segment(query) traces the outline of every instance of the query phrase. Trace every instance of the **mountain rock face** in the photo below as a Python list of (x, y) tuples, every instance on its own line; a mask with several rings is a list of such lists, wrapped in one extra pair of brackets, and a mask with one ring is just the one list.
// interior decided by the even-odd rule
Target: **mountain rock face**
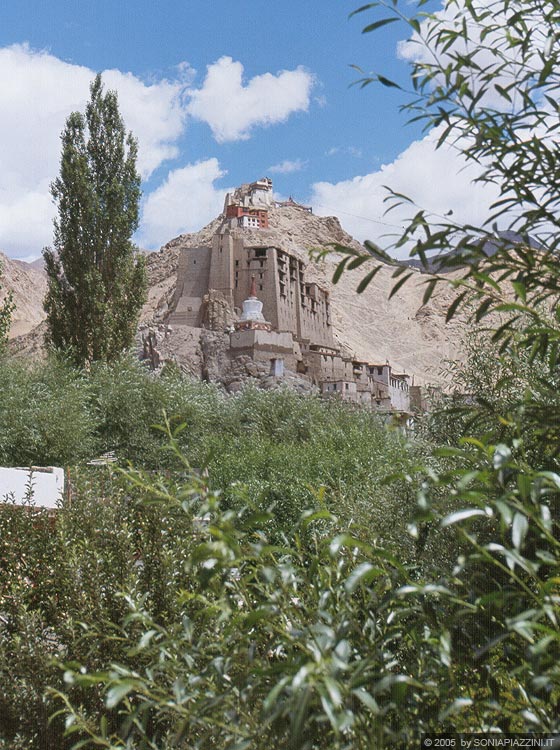
[[(391, 300), (388, 295), (395, 282), (392, 277), (395, 268), (388, 265), (382, 268), (363, 293), (357, 294), (356, 287), (369, 268), (367, 263), (355, 271), (344, 273), (337, 284), (332, 284), (332, 276), (339, 256), (332, 252), (319, 262), (311, 260), (310, 251), (331, 249), (333, 242), (359, 250), (362, 246), (344, 231), (336, 217), (318, 217), (295, 205), (283, 205), (269, 209), (269, 227), (265, 229), (243, 229), (242, 235), (246, 245), (269, 245), (279, 247), (295, 254), (307, 263), (306, 280), (316, 282), (330, 292), (332, 319), (336, 343), (344, 353), (372, 363), (390, 362), (394, 368), (414, 376), (416, 383), (443, 383), (442, 369), (446, 360), (456, 359), (461, 356), (461, 343), (465, 327), (460, 318), (445, 325), (445, 313), (453, 298), (453, 291), (442, 284), (426, 306), (422, 304), (426, 283), (431, 276), (414, 271), (414, 275)], [(221, 216), (198, 232), (179, 236), (148, 257), (148, 270), (150, 281), (150, 295), (143, 311), (143, 321), (153, 324), (162, 323), (168, 313), (177, 279), (178, 260), (181, 249), (208, 246), (222, 224)], [(167, 346), (173, 348), (171, 339)]]
[[(355, 288), (368, 269), (368, 263), (353, 272), (345, 272), (337, 284), (331, 283), (338, 256), (331, 252), (319, 262), (310, 260), (310, 250), (331, 250), (333, 242), (359, 250), (361, 245), (345, 232), (336, 217), (318, 217), (296, 204), (283, 204), (269, 209), (267, 229), (248, 228), (241, 230), (246, 245), (276, 246), (298, 255), (307, 265), (306, 278), (330, 291), (332, 323), (336, 342), (344, 354), (373, 363), (384, 363), (387, 359), (396, 371), (404, 371), (414, 376), (416, 383), (443, 383), (442, 369), (445, 361), (460, 358), (465, 325), (459, 318), (445, 325), (445, 313), (453, 298), (453, 290), (440, 284), (427, 306), (422, 304), (426, 282), (432, 277), (418, 272), (389, 300), (389, 294), (394, 283), (392, 266), (383, 267), (363, 293), (358, 295)], [(142, 348), (142, 331), (160, 328), (158, 336), (163, 358), (177, 358), (178, 351), (187, 352), (180, 363), (185, 371), (204, 376), (204, 349), (210, 347), (209, 333), (200, 338), (195, 329), (180, 331), (177, 325), (170, 336), (162, 336), (177, 281), (178, 261), (181, 249), (211, 245), (213, 236), (223, 224), (222, 215), (198, 232), (181, 235), (147, 256), (149, 285), (148, 300), (142, 311), (138, 344)], [(12, 326), (13, 348), (23, 357), (28, 350), (36, 355), (44, 318), (42, 302), (46, 289), (45, 274), (27, 264), (0, 256), (3, 264), (2, 283), (4, 290), (12, 289), (17, 307)]]
[(22, 261), (11, 259), (0, 252), (0, 284), (3, 288), (0, 292), (0, 300), (2, 300), (7, 292), (11, 291), (16, 307), (12, 317), (12, 324), (10, 332), (10, 339), (28, 334), (44, 320), (43, 299), (47, 290), (46, 275), (42, 270)]

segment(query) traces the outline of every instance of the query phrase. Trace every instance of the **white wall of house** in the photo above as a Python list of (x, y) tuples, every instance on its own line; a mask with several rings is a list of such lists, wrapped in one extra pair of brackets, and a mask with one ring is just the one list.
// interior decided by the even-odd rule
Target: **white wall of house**
[(32, 504), (37, 507), (50, 508), (57, 508), (64, 492), (64, 469), (55, 467), (27, 469), (19, 468), (6, 468), (0, 467), (0, 503), (11, 502), (12, 497), (18, 505), (24, 504), (27, 490), (31, 483), (33, 491)]
[(408, 376), (396, 378), (394, 377), (390, 377), (389, 389), (389, 393), (392, 409), (398, 411), (406, 412), (410, 411), (410, 398)]

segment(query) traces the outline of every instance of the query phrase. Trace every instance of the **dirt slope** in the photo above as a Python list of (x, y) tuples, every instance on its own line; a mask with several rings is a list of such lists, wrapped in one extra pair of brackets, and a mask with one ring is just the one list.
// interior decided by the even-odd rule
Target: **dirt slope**
[[(359, 244), (343, 230), (337, 218), (316, 216), (296, 206), (284, 206), (270, 210), (268, 230), (244, 230), (244, 237), (249, 245), (276, 245), (296, 253), (308, 263), (307, 277), (330, 289), (334, 330), (337, 341), (346, 352), (369, 362), (384, 362), (388, 359), (394, 367), (414, 375), (416, 382), (441, 382), (441, 369), (445, 360), (461, 357), (460, 346), (465, 326), (460, 320), (445, 325), (445, 312), (454, 295), (451, 289), (440, 287), (426, 306), (422, 305), (425, 283), (430, 277), (415, 271), (413, 278), (389, 301), (388, 296), (394, 282), (391, 277), (394, 269), (388, 265), (380, 271), (365, 292), (358, 296), (355, 290), (367, 267), (345, 274), (336, 286), (331, 281), (337, 258), (332, 254), (318, 264), (310, 261), (309, 250), (328, 247), (334, 242), (359, 249)], [(220, 216), (197, 233), (182, 235), (170, 241), (158, 251), (147, 256), (149, 295), (141, 317), (142, 321), (164, 320), (176, 281), (177, 260), (181, 248), (208, 245), (222, 222)], [(11, 337), (18, 337), (17, 350), (25, 354), (27, 336), (44, 318), (42, 302), (46, 289), (45, 273), (27, 264), (0, 256), (3, 264), (2, 286), (13, 291), (17, 307), (13, 321)], [(37, 330), (28, 342), (35, 352), (39, 340)]]
[(44, 273), (30, 264), (9, 258), (0, 252), (0, 284), (3, 288), (0, 292), (0, 301), (11, 290), (16, 307), (12, 317), (12, 324), (10, 332), (10, 338), (27, 334), (44, 319), (43, 301), (46, 291), (46, 277)]
[[(296, 253), (308, 263), (307, 276), (329, 289), (336, 340), (346, 351), (370, 362), (390, 362), (396, 368), (415, 375), (415, 382), (441, 382), (441, 371), (444, 361), (461, 357), (460, 346), (465, 324), (459, 320), (445, 325), (445, 313), (453, 297), (452, 289), (440, 287), (426, 306), (421, 305), (428, 276), (414, 270), (414, 277), (389, 301), (388, 296), (394, 282), (392, 278), (394, 267), (386, 266), (376, 276), (366, 291), (358, 296), (356, 288), (367, 267), (344, 274), (337, 285), (331, 283), (336, 260), (334, 253), (318, 264), (309, 260), (309, 250), (321, 248), (328, 249), (333, 242), (359, 249), (360, 245), (343, 230), (337, 218), (316, 216), (296, 207), (284, 206), (269, 212), (269, 230), (244, 230), (243, 236), (248, 244), (259, 245), (267, 244), (276, 245)], [(217, 219), (197, 233), (186, 234), (174, 239), (148, 258), (152, 294), (143, 316), (148, 319), (158, 307), (162, 315), (174, 287), (178, 255), (181, 248), (208, 245), (221, 220)]]

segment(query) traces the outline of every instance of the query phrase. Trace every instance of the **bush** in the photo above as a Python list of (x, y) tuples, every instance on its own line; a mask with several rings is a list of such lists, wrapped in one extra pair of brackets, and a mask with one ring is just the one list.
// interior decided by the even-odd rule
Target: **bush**
[(45, 365), (28, 366), (14, 362), (3, 362), (0, 368), (0, 463), (5, 466), (63, 465), (89, 458), (96, 449), (94, 434), (95, 414), (91, 412), (88, 380), (84, 373), (74, 369), (64, 361), (53, 358)]
[[(109, 731), (123, 731), (118, 712), (106, 707), (97, 680), (65, 688), (56, 661), (87, 664), (88, 674), (102, 672), (111, 661), (131, 670), (149, 667), (150, 653), (130, 647), (133, 639), (142, 637), (146, 616), (166, 632), (175, 633), (185, 614), (184, 604), (192, 583), (185, 575), (194, 547), (205, 533), (205, 501), (219, 497), (224, 518), (261, 518), (271, 544), (298, 544), (302, 554), (316, 545), (316, 538), (300, 528), (301, 509), (319, 502), (328, 525), (329, 509), (337, 508), (363, 539), (370, 539), (373, 524), (377, 534), (401, 540), (405, 534), (390, 516), (400, 506), (402, 518), (414, 492), (379, 488), (378, 480), (389, 464), (403, 468), (410, 463), (402, 436), (383, 427), (374, 417), (343, 404), (302, 397), (290, 392), (265, 393), (251, 389), (230, 398), (212, 386), (190, 382), (173, 372), (158, 379), (126, 358), (114, 368), (98, 364), (88, 373), (75, 372), (63, 362), (52, 360), (42, 370), (10, 364), (2, 371), (6, 419), (22, 405), (21, 393), (41, 394), (28, 401), (21, 429), (33, 422), (40, 408), (50, 415), (50, 432), (43, 438), (59, 445), (72, 425), (57, 415), (65, 415), (56, 398), (64, 398), (70, 388), (88, 418), (75, 428), (85, 431), (81, 446), (68, 440), (68, 451), (88, 458), (106, 449), (115, 450), (119, 459), (142, 461), (150, 473), (145, 479), (122, 482), (117, 469), (71, 467), (72, 501), (57, 513), (54, 526), (43, 512), (5, 506), (0, 514), (0, 613), (0, 704), (0, 739), (11, 747), (60, 749), (72, 746), (72, 735), (65, 739), (62, 716), (46, 724), (54, 710), (53, 695), (62, 692), (89, 722), (105, 721)], [(164, 407), (176, 429), (172, 450), (164, 430), (152, 428), (154, 412)], [(197, 599), (196, 607), (210, 628), (219, 605)], [(41, 454), (54, 459), (64, 457), (44, 443)], [(195, 477), (180, 453), (184, 451), (199, 472)], [(142, 613), (128, 619), (131, 602)], [(158, 463), (165, 469), (159, 480), (153, 468)], [(5, 443), (15, 457), (15, 439)], [(45, 699), (47, 685), (54, 691)]]
[(193, 476), (182, 488), (133, 474), (129, 479), (144, 490), (146, 503), (157, 503), (163, 512), (179, 511), (190, 530), (182, 548), (181, 571), (172, 584), (179, 611), (165, 623), (155, 609), (133, 594), (128, 598), (129, 612), (121, 624), (135, 663), (105, 663), (105, 669), (70, 666), (65, 678), (72, 688), (100, 687), (112, 724), (86, 713), (63, 691), (54, 691), (75, 737), (111, 747), (206, 748), (263, 748), (273, 744), (311, 750), (330, 748), (411, 747), (423, 732), (468, 731), (559, 731), (560, 684), (557, 580), (560, 564), (555, 505), (560, 498), (558, 477), (515, 463), (505, 446), (480, 446), (456, 454), (470, 469), (432, 477), (421, 492), (428, 503), (432, 489), (454, 487), (460, 504), (468, 500), (469, 506), (438, 520), (429, 507), (419, 508), (418, 524), (440, 520), (445, 528), (458, 528), (469, 551), (449, 570), (440, 568), (438, 580), (423, 578), (376, 543), (352, 536), (337, 518), (324, 509), (305, 512), (280, 547), (270, 543), (269, 529), (275, 529), (273, 516), (246, 505), (233, 511), (221, 508), (218, 497)]
[[(0, 507), (0, 741), (17, 744), (19, 736), (24, 747), (57, 750), (70, 746), (72, 742), (63, 740), (64, 726), (61, 720), (47, 723), (56, 706), (45, 696), (46, 686), (62, 689), (64, 684), (57, 662), (64, 660), (84, 661), (94, 669), (102, 669), (109, 659), (129, 664), (130, 649), (120, 625), (129, 610), (122, 591), (143, 600), (163, 625), (180, 617), (176, 596), (189, 531), (182, 516), (172, 509), (153, 508), (138, 503), (138, 492), (106, 469), (94, 469), (85, 473), (73, 472), (72, 499), (57, 511), (55, 519), (31, 505), (27, 508), (8, 504)], [(71, 697), (93, 716), (98, 716), (104, 707), (98, 691), (72, 690)]]

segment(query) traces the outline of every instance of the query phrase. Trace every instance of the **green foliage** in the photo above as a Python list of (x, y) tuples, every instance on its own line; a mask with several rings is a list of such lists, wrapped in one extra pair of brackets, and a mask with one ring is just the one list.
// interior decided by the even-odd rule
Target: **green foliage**
[[(558, 572), (560, 563), (557, 514), (560, 491), (559, 475), (536, 471), (512, 458), (506, 446), (479, 445), (461, 452), (468, 470), (433, 476), (421, 491), (429, 504), (419, 508), (418, 523), (440, 522), (443, 528), (457, 527), (469, 551), (450, 571), (441, 570), (439, 580), (425, 580), (376, 544), (351, 536), (328, 511), (306, 512), (281, 546), (269, 543), (274, 517), (246, 506), (234, 512), (222, 509), (217, 496), (193, 475), (183, 486), (172, 486), (138, 473), (128, 478), (163, 512), (182, 514), (188, 526), (178, 578), (172, 581), (178, 614), (164, 624), (155, 610), (135, 595), (128, 598), (129, 612), (122, 625), (134, 663), (108, 663), (104, 670), (69, 664), (65, 676), (68, 688), (54, 691), (70, 731), (83, 746), (183, 748), (267, 748), (271, 743), (296, 748), (410, 747), (423, 731), (557, 731), (560, 693)], [(91, 716), (68, 697), (67, 690), (94, 686), (101, 691), (111, 720)], [(469, 507), (438, 519), (429, 506), (430, 495), (439, 487), (456, 487), (460, 502), (468, 501)]]
[(297, 522), (302, 508), (314, 503), (314, 491), (322, 486), (327, 490), (329, 503), (360, 528), (373, 523), (376, 532), (401, 544), (402, 536), (395, 532), (395, 516), (401, 518), (397, 528), (403, 527), (408, 506), (413, 502), (413, 489), (403, 483), (380, 489), (379, 484), (389, 464), (395, 471), (408, 469), (414, 458), (399, 432), (386, 429), (375, 416), (336, 401), (326, 402), (319, 398), (302, 397), (287, 389), (270, 393), (247, 387), (236, 397), (228, 397), (216, 387), (190, 380), (172, 370), (158, 378), (131, 358), (122, 357), (112, 364), (97, 362), (87, 371), (77, 371), (66, 361), (54, 358), (47, 363), (28, 367), (8, 361), (0, 372), (0, 420), (7, 426), (0, 436), (0, 462), (5, 465), (70, 465), (112, 451), (122, 466), (130, 462), (153, 470), (178, 468), (176, 456), (168, 450), (166, 436), (157, 426), (165, 413), (174, 426), (187, 425), (177, 435), (178, 444), (192, 465), (207, 470), (211, 487), (223, 493), (224, 501), (232, 508), (250, 499), (255, 506), (274, 513), (280, 534)]
[(131, 237), (138, 225), (140, 177), (136, 170), (137, 145), (131, 134), (126, 135), (115, 92), (104, 93), (101, 78), (99, 74), (90, 86), (91, 97), (84, 116), (76, 111), (69, 116), (62, 137), (61, 175), (52, 184), (51, 191), (59, 209), (54, 231), (54, 249), (45, 249), (43, 254), (49, 283), (45, 304), (49, 340), (56, 349), (69, 352), (79, 366), (96, 360), (113, 361), (133, 340), (139, 313), (145, 298), (146, 280), (143, 260), (135, 252)]
[[(102, 445), (155, 467), (156, 457), (166, 456), (166, 472), (128, 471), (122, 482), (108, 473), (78, 491), (75, 501), (60, 513), (54, 534), (35, 518), (10, 508), (0, 515), (1, 612), (0, 651), (0, 737), (12, 747), (74, 747), (259, 750), (273, 745), (303, 750), (350, 750), (412, 747), (428, 731), (560, 732), (560, 458), (558, 452), (558, 266), (555, 255), (556, 162), (548, 115), (557, 74), (556, 3), (493, 2), (484, 6), (449, 0), (445, 14), (402, 15), (397, 3), (370, 3), (358, 13), (385, 7), (390, 14), (365, 26), (367, 34), (399, 17), (437, 54), (413, 64), (416, 115), (443, 129), (443, 138), (461, 137), (468, 158), (484, 160), (487, 179), (497, 179), (505, 202), (495, 208), (523, 233), (531, 230), (545, 246), (539, 252), (521, 243), (485, 259), (486, 230), (441, 225), (434, 231), (423, 211), (416, 214), (400, 243), (420, 231), (419, 255), (448, 242), (456, 230), (469, 260), (448, 318), (475, 294), (475, 320), (499, 311), (505, 322), (485, 340), (475, 338), (467, 364), (454, 375), (473, 402), (431, 418), (413, 449), (362, 412), (285, 393), (262, 394), (250, 389), (233, 398), (184, 382), (174, 373), (159, 381), (123, 362), (122, 381), (104, 364), (80, 376), (95, 420), (93, 433)], [(149, 432), (150, 407), (164, 405), (174, 428), (164, 453), (165, 434)], [(340, 269), (364, 265), (371, 257), (352, 253)], [(394, 293), (406, 282), (408, 270), (396, 267)], [(487, 100), (492, 87), (509, 105), (502, 109)], [(427, 281), (426, 301), (440, 279)], [(64, 665), (58, 672), (49, 658), (52, 654)], [(538, 45), (549, 34), (545, 55)]]
[(64, 465), (92, 457), (92, 452), (97, 451), (94, 436), (95, 415), (90, 411), (89, 387), (85, 374), (73, 369), (65, 362), (52, 358), (46, 366), (38, 365), (29, 367), (21, 363), (7, 361), (0, 369), (0, 462), (3, 466)]
[[(331, 537), (337, 522), (329, 513), (306, 514), (283, 548), (268, 544), (266, 529), (273, 517), (246, 508), (236, 513), (221, 510), (216, 496), (193, 478), (182, 488), (159, 487), (156, 494), (148, 478), (134, 475), (132, 480), (143, 485), (147, 500), (180, 509), (192, 526), (177, 595), (182, 617), (164, 628), (143, 603), (131, 598), (125, 628), (141, 622), (143, 635), (131, 644), (133, 651), (147, 661), (143, 670), (114, 665), (109, 671), (95, 674), (74, 668), (65, 673), (69, 686), (86, 687), (94, 679), (102, 684), (107, 708), (120, 712), (119, 729), (111, 733), (80, 711), (70, 710), (66, 720), (78, 738), (94, 737), (104, 747), (151, 746), (161, 748), (266, 747), (271, 741), (292, 747), (368, 747), (372, 737), (393, 734), (394, 702), (415, 682), (404, 675), (388, 672), (377, 656), (394, 651), (402, 627), (377, 628), (375, 612), (384, 608), (393, 586), (407, 574), (384, 553), (346, 535)], [(60, 698), (69, 706), (65, 693), (54, 693)], [(380, 689), (371, 693), (377, 677)]]
[[(8, 504), (0, 506), (0, 741), (10, 748), (19, 747), (61, 750), (72, 744), (64, 740), (63, 721), (48, 721), (56, 706), (44, 696), (47, 684), (62, 689), (64, 684), (56, 661), (62, 659), (84, 660), (94, 668), (102, 668), (107, 659), (127, 662), (128, 645), (118, 625), (127, 613), (127, 604), (119, 592), (127, 590), (142, 598), (164, 621), (174, 589), (167, 584), (179, 575), (181, 554), (178, 548), (185, 536), (185, 526), (177, 515), (139, 506), (133, 490), (103, 468), (85, 473), (71, 471), (72, 491), (70, 501), (52, 518), (30, 505), (27, 509)], [(104, 706), (97, 691), (71, 691), (72, 697), (95, 717)], [(178, 549), (173, 559), (178, 567), (170, 568), (169, 546)]]
[(497, 356), (490, 331), (475, 331), (468, 335), (465, 344), (465, 354), (462, 360), (448, 363), (447, 372), (448, 381), (453, 384), (454, 394), (443, 397), (425, 417), (419, 431), (429, 443), (453, 445), (465, 434), (473, 434), (495, 443), (522, 439), (526, 450), (531, 450), (531, 462), (544, 468), (554, 468), (560, 439), (558, 419), (550, 418), (560, 410), (559, 393), (559, 374), (557, 368), (549, 368), (531, 360), (530, 354), (519, 339), (511, 342), (503, 356)]
[[(194, 542), (206, 534), (204, 498), (222, 498), (221, 518), (262, 518), (271, 541), (309, 546), (313, 539), (298, 527), (304, 505), (322, 502), (324, 523), (335, 506), (360, 536), (372, 536), (360, 523), (375, 527), (375, 535), (404, 539), (395, 517), (407, 518), (406, 503), (414, 501), (412, 490), (382, 489), (377, 484), (387, 465), (408, 466), (403, 440), (368, 415), (338, 403), (300, 397), (289, 391), (267, 393), (249, 389), (231, 398), (210, 386), (186, 380), (173, 371), (159, 379), (132, 360), (122, 359), (113, 365), (98, 363), (88, 371), (76, 371), (68, 363), (54, 359), (44, 365), (28, 368), (9, 362), (1, 371), (2, 422), (11, 426), (3, 436), (3, 463), (36, 463), (35, 455), (47, 461), (87, 458), (95, 451), (114, 449), (121, 460), (132, 458), (149, 466), (166, 465), (174, 470), (163, 479), (133, 477), (125, 486), (104, 470), (91, 468), (86, 476), (71, 468), (72, 502), (58, 513), (53, 527), (43, 514), (5, 507), (0, 515), (1, 610), (5, 627), (0, 625), (0, 681), (5, 712), (0, 712), (0, 738), (12, 746), (40, 747), (59, 748), (72, 745), (72, 735), (65, 744), (62, 718), (46, 726), (55, 704), (42, 698), (47, 686), (65, 694), (94, 725), (102, 715), (114, 731), (121, 725), (117, 711), (105, 709), (96, 683), (66, 688), (52, 658), (87, 664), (88, 669), (102, 672), (109, 661), (134, 670), (149, 664), (149, 654), (131, 649), (131, 639), (141, 639), (146, 616), (174, 634), (184, 615), (185, 571)], [(152, 427), (154, 418), (164, 407), (178, 427), (172, 452), (165, 433)], [(177, 452), (181, 448), (205, 471), (203, 480), (194, 477), (181, 485), (181, 477), (190, 473)], [(127, 621), (127, 597), (147, 614)], [(214, 604), (201, 616), (214, 631)], [(40, 421), (46, 431), (37, 430), (34, 443), (25, 438)], [(238, 482), (246, 475), (247, 488)], [(135, 485), (149, 482), (149, 489)]]
[(78, 370), (67, 360), (53, 356), (45, 363), (30, 364), (7, 360), (0, 370), (0, 421), (3, 426), (0, 436), (0, 462), (4, 465), (60, 465), (75, 464), (108, 451), (114, 452), (121, 463), (132, 461), (153, 468), (165, 466), (171, 457), (163, 448), (166, 442), (160, 430), (153, 427), (161, 422), (164, 410), (178, 421), (205, 422), (205, 413), (214, 411), (219, 399), (214, 388), (171, 374), (160, 378), (153, 376), (138, 362), (124, 355), (111, 364), (99, 362), (87, 370)]
[(410, 470), (415, 455), (400, 433), (386, 428), (371, 414), (335, 400), (327, 402), (318, 398), (302, 398), (287, 390), (265, 394), (249, 387), (239, 395), (224, 402), (220, 411), (220, 418), (210, 425), (206, 434), (196, 436), (196, 451), (188, 450), (187, 454), (194, 465), (207, 465), (210, 487), (222, 490), (224, 503), (233, 508), (249, 501), (257, 508), (272, 512), (279, 532), (290, 528), (297, 522), (302, 509), (314, 504), (317, 490), (325, 488), (327, 506), (355, 525), (357, 529), (372, 529), (386, 540), (391, 539), (404, 555), (410, 554), (410, 546), (401, 534), (413, 500), (413, 489), (404, 483), (380, 487), (389, 466), (393, 471)]
[[(166, 457), (172, 472), (128, 472), (123, 481), (103, 469), (74, 475), (72, 502), (58, 513), (56, 524), (9, 506), (0, 515), (0, 613), (1, 737), (11, 747), (49, 747), (263, 748), (271, 743), (298, 748), (410, 747), (422, 731), (477, 730), (484, 726), (504, 731), (557, 731), (560, 691), (558, 663), (559, 469), (534, 467), (536, 433), (501, 444), (473, 438), (437, 451), (422, 482), (402, 439), (364, 412), (287, 392), (263, 393), (250, 389), (230, 398), (205, 385), (186, 382), (172, 372), (162, 381), (125, 359), (114, 370), (103, 364), (70, 378), (59, 361), (57, 382), (80, 383), (98, 420), (92, 431), (127, 454), (126, 433), (137, 456), (139, 435), (149, 435), (147, 421), (135, 436), (130, 425), (144, 401), (175, 408), (177, 426), (166, 453), (161, 446), (167, 436), (158, 430), (145, 458)], [(489, 367), (483, 374), (475, 363), (466, 383), (480, 378), (480, 391), (496, 379)], [(496, 403), (510, 404), (515, 388), (497, 394)], [(138, 390), (141, 395), (127, 412), (126, 396)], [(182, 455), (183, 449), (200, 468), (194, 472)]]
[[(136, 643), (149, 660), (144, 670), (108, 664), (100, 679), (107, 709), (120, 709), (121, 724), (115, 733), (85, 714), (62, 692), (57, 693), (68, 721), (86, 745), (94, 741), (105, 747), (261, 748), (273, 744), (309, 750), (321, 748), (411, 747), (423, 731), (559, 731), (560, 701), (560, 543), (560, 470), (558, 452), (558, 289), (557, 174), (558, 4), (508, 1), (480, 4), (449, 0), (443, 13), (429, 14), (420, 0), (417, 15), (402, 12), (398, 3), (372, 2), (356, 12), (383, 10), (388, 14), (366, 25), (366, 34), (400, 19), (429, 52), (412, 62), (413, 99), (405, 108), (459, 148), (483, 167), (481, 181), (495, 181), (502, 193), (488, 227), (463, 227), (446, 220), (434, 224), (421, 208), (394, 244), (398, 248), (413, 240), (422, 259), (429, 250), (457, 249), (446, 265), (464, 267), (447, 319), (475, 300), (473, 319), (478, 323), (493, 312), (503, 316), (487, 346), (478, 341), (458, 379), (473, 403), (431, 421), (426, 435), (440, 445), (419, 469), (396, 470), (400, 484), (417, 490), (417, 507), (407, 528), (418, 554), (405, 565), (390, 555), (397, 541), (386, 536), (392, 549), (385, 553), (366, 533), (350, 534), (347, 517), (334, 518), (318, 493), (319, 511), (276, 535), (279, 519), (254, 502), (277, 465), (269, 463), (274, 437), (258, 410), (247, 426), (255, 447), (252, 463), (259, 469), (251, 490), (234, 504), (226, 494), (224, 506), (204, 487), (176, 492), (141, 478), (146, 495), (189, 514), (195, 534), (188, 548), (180, 599), (182, 618), (163, 629), (151, 610), (131, 598), (129, 622), (142, 622), (144, 633)], [(348, 251), (335, 275), (387, 256), (370, 244), (368, 255)], [(303, 419), (291, 443), (284, 442), (277, 456), (293, 465), (299, 438), (307, 426)], [(91, 675), (71, 666), (66, 675), (71, 686), (85, 686)], [(393, 295), (411, 278), (408, 269), (395, 267)], [(493, 220), (521, 235), (521, 242), (504, 242)], [(427, 279), (425, 302), (446, 278), (442, 275)], [(223, 471), (234, 479), (245, 467), (224, 462)], [(454, 560), (434, 556), (437, 547), (449, 546)], [(360, 452), (353, 470), (363, 472), (366, 455)], [(348, 440), (347, 470), (357, 444)], [(395, 87), (385, 76), (363, 79)], [(376, 265), (359, 287), (362, 291), (380, 266)], [(491, 237), (497, 252), (489, 258), (486, 242)], [(317, 466), (310, 462), (304, 469), (313, 478)], [(391, 199), (401, 204), (407, 197), (391, 193)], [(339, 498), (353, 496), (345, 486)]]

